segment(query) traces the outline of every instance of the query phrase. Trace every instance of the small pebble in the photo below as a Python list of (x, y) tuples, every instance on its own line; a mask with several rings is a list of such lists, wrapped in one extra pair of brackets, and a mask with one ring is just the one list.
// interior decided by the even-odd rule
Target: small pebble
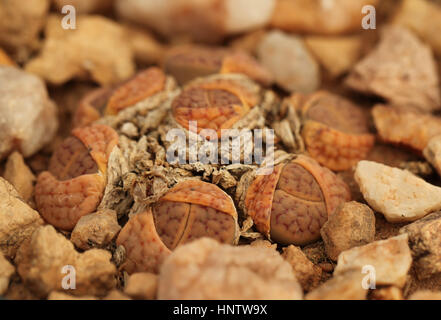
[(19, 150), (26, 157), (33, 155), (45, 145), (52, 140), (57, 130), (58, 124), (57, 109), (54, 103), (49, 99), (46, 87), (43, 81), (34, 75), (23, 71), (17, 68), (5, 66), (0, 66), (0, 160), (6, 157), (14, 150)]
[(322, 238), (325, 244), (327, 254), (332, 260), (336, 261), (341, 252), (357, 246), (364, 245), (373, 241), (375, 237), (375, 217), (373, 211), (366, 205), (354, 201), (346, 203), (332, 214), (322, 228), (321, 231)]
[(26, 201), (27, 203), (31, 203), (34, 191), (34, 184), (36, 181), (36, 177), (29, 168), (24, 161), (23, 156), (18, 152), (13, 152), (9, 157), (5, 169), (4, 178), (10, 182), (15, 188), (20, 195), (22, 199)]
[(267, 299), (295, 300), (302, 299), (302, 289), (297, 281), (290, 265), (275, 250), (267, 248), (256, 248), (249, 246), (239, 246), (223, 245), (212, 239), (202, 238), (177, 248), (167, 259), (161, 267), (159, 278), (158, 299), (190, 299), (194, 300), (205, 299), (239, 299), (244, 300)]
[(429, 141), (426, 147), (423, 152), (425, 159), (431, 163), (441, 177), (441, 135), (438, 135), (429, 140)]
[(272, 73), (277, 84), (284, 89), (290, 92), (310, 93), (316, 90), (319, 86), (321, 81), (320, 73), (320, 69), (318, 64), (311, 55), (303, 42), (299, 37), (287, 34), (280, 31), (272, 31), (263, 37), (257, 51), (260, 62), (265, 67)]
[(319, 285), (322, 274), (322, 269), (311, 262), (302, 251), (300, 248), (293, 245), (284, 248), (283, 251), (282, 256), (292, 267), (295, 275), (302, 287), (306, 292), (310, 291)]
[(388, 221), (394, 223), (414, 221), (423, 217), (429, 213), (441, 209), (441, 188), (430, 184), (418, 177), (407, 171), (387, 166), (379, 163), (368, 161), (360, 161), (357, 166), (355, 172), (355, 179), (360, 188), (364, 198), (373, 209), (383, 214)]
[[(408, 235), (401, 235), (384, 240), (376, 241), (366, 245), (350, 249), (341, 253), (338, 258), (338, 262), (334, 272), (334, 276), (340, 275), (350, 270), (356, 270), (365, 276), (369, 274), (365, 271), (374, 272), (375, 277), (376, 286), (383, 285), (394, 285), (401, 288), (405, 285), (408, 272), (412, 263), (412, 258), (410, 249), (408, 245)], [(366, 266), (373, 267), (372, 269), (363, 270)]]
[(102, 296), (115, 287), (116, 268), (111, 262), (111, 253), (105, 250), (97, 249), (89, 250), (83, 253), (78, 253), (75, 249), (72, 243), (59, 233), (52, 226), (49, 225), (41, 227), (35, 231), (30, 239), (26, 244), (21, 246), (17, 254), (15, 261), (18, 273), (29, 289), (34, 293), (41, 298), (46, 297), (51, 291), (62, 291), (63, 278), (68, 274), (72, 274), (72, 269), (66, 269), (64, 274), (62, 271), (65, 266), (71, 266), (75, 269), (76, 281), (76, 288), (68, 290), (70, 294), (81, 297), (85, 295)]
[(362, 282), (364, 275), (360, 272), (352, 270), (342, 274), (336, 275), (332, 278), (317, 288), (306, 295), (306, 300), (362, 300), (366, 299), (367, 290), (362, 287)]
[(7, 291), (9, 284), (10, 279), (13, 274), (15, 273), (15, 269), (13, 265), (5, 258), (1, 252), (0, 253), (0, 295), (2, 295)]
[(421, 219), (400, 229), (400, 233), (406, 233), (409, 237), (409, 244), (412, 251), (414, 262), (417, 272), (417, 277), (420, 279), (428, 278), (441, 272), (441, 212), (437, 212), (428, 215)]
[(148, 300), (152, 300), (156, 298), (158, 283), (158, 275), (151, 273), (134, 273), (129, 277), (124, 289), (124, 293), (134, 299)]
[(441, 291), (440, 291), (420, 290), (416, 292), (415, 292), (410, 296), (409, 296), (408, 300), (441, 300)]
[(118, 223), (116, 213), (114, 210), (103, 209), (105, 210), (100, 211), (81, 217), (72, 232), (70, 240), (74, 243), (76, 247), (85, 250), (90, 249), (94, 247), (99, 248), (103, 248), (111, 242), (121, 228)]
[(4, 199), (4, 201), (0, 201), (0, 250), (6, 257), (13, 258), (21, 244), (32, 235), (35, 230), (44, 223), (38, 212), (32, 209), (29, 205), (24, 202), (15, 189), (9, 182), (0, 177), (0, 199)]

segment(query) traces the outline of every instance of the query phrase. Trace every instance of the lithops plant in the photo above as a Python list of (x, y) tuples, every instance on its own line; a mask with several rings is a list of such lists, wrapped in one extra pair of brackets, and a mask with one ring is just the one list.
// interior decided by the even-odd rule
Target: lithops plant
[(172, 103), (172, 116), (174, 121), (180, 126), (188, 130), (190, 125), (190, 121), (194, 121), (197, 126), (197, 133), (199, 133), (204, 129), (213, 129), (219, 137), (222, 129), (240, 128), (242, 122), (246, 122), (245, 118), (255, 110), (258, 111), (257, 106), (265, 103), (262, 89), (254, 82), (242, 75), (233, 74), (231, 75), (217, 75), (198, 79), (188, 84)]
[(56, 227), (65, 230), (72, 230), (81, 217), (95, 211), (102, 198), (106, 183), (107, 162), (111, 152), (118, 142), (118, 135), (113, 129), (107, 126), (97, 124), (92, 126), (74, 129), (71, 136), (66, 139), (55, 151), (50, 160), (48, 171), (44, 171), (39, 175), (35, 189), (35, 199), (38, 210), (46, 221)]
[(184, 84), (196, 78), (215, 74), (240, 73), (245, 75), (265, 86), (271, 85), (272, 81), (272, 77), (269, 71), (258, 63), (254, 58), (245, 52), (237, 50), (233, 50), (221, 47), (206, 47), (193, 45), (191, 46), (179, 46), (171, 48), (165, 57), (164, 68), (167, 73), (175, 77), (179, 84)]
[(302, 124), (301, 134), (303, 138), (306, 149), (310, 156), (321, 164), (334, 171), (341, 171), (348, 170), (360, 160), (365, 159), (375, 142), (375, 136), (369, 133), (369, 115), (365, 113), (362, 108), (342, 97), (325, 91), (321, 91), (307, 96), (299, 94), (293, 95), (290, 99), (294, 107), (300, 112)]
[(247, 190), (245, 201), (245, 207), (247, 212), (252, 218), (258, 230), (271, 240), (281, 244), (305, 245), (320, 238), (320, 229), (337, 207), (351, 199), (349, 188), (343, 181), (327, 168), (321, 166), (313, 159), (303, 155), (299, 155), (292, 161), (275, 166), (273, 172), (269, 175), (258, 175)]
[(239, 235), (238, 216), (232, 199), (216, 185), (196, 180), (187, 180), (179, 183), (168, 191), (153, 207), (132, 216), (128, 222), (121, 231), (116, 241), (117, 245), (123, 245), (126, 251), (127, 259), (124, 269), (129, 273), (146, 271), (157, 272), (159, 267), (168, 254), (178, 246), (198, 238), (209, 237), (217, 240), (222, 243), (233, 244), (238, 242)]
[(112, 116), (116, 115), (122, 111), (143, 102), (147, 99), (164, 90), (167, 84), (167, 76), (158, 68), (152, 67), (140, 72), (132, 78), (113, 88), (109, 87), (99, 88), (86, 95), (81, 101), (74, 116), (73, 122), (75, 127), (86, 126), (96, 121), (104, 116)]

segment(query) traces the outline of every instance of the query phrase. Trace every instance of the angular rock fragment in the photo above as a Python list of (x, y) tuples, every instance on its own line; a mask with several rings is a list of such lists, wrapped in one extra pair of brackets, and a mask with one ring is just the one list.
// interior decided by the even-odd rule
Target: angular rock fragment
[(308, 50), (303, 42), (299, 37), (290, 35), (276, 30), (267, 33), (262, 39), (257, 50), (257, 53), (260, 63), (269, 70), (272, 74), (276, 83), (282, 88), (287, 91), (292, 92), (310, 93), (314, 91), (319, 87), (321, 80), (320, 69), (318, 64)]
[(418, 177), (407, 171), (396, 168), (389, 167), (379, 163), (368, 161), (360, 161), (356, 168), (354, 177), (359, 186), (364, 198), (374, 210), (383, 214), (388, 221), (394, 223), (414, 221), (421, 218), (430, 213), (441, 209), (441, 188), (430, 184)]
[(124, 289), (124, 293), (134, 299), (148, 300), (152, 300), (156, 298), (157, 291), (158, 285), (158, 275), (150, 273), (133, 273), (128, 279), (126, 285)]
[(388, 26), (383, 30), (380, 45), (354, 67), (346, 82), (351, 88), (364, 93), (373, 94), (384, 98), (393, 104), (410, 106), (425, 111), (433, 111), (441, 108), (441, 96), (439, 88), (439, 77), (436, 68), (436, 63), (429, 47), (423, 43), (410, 31), (404, 27), (394, 26)]
[(6, 65), (13, 66), (14, 64), (14, 63), (10, 57), (0, 48), (0, 65)]
[(440, 135), (438, 135), (432, 138), (428, 141), (428, 143), (423, 151), (424, 156), (429, 163), (434, 167), (440, 176), (441, 176), (441, 132)]
[(341, 252), (355, 247), (367, 244), (375, 240), (375, 215), (369, 207), (363, 204), (356, 202), (347, 202), (330, 216), (328, 220), (323, 226), (321, 230), (321, 235), (326, 247), (326, 251), (330, 259), (336, 261)]
[(34, 185), (36, 178), (32, 172), (29, 168), (25, 163), (22, 155), (17, 152), (13, 152), (9, 157), (7, 162), (5, 168), (4, 178), (12, 184), (19, 194), (23, 200), (30, 204), (34, 191)]
[(435, 291), (425, 290), (420, 290), (410, 295), (412, 296), (409, 296), (408, 300), (441, 300), (441, 291), (433, 292)]
[(404, 300), (403, 294), (401, 289), (394, 286), (388, 286), (390, 287), (386, 287), (373, 290), (370, 295), (370, 299), (375, 300)]
[(369, 275), (372, 271), (375, 278), (375, 285), (394, 285), (401, 288), (405, 285), (408, 272), (412, 263), (412, 258), (410, 249), (408, 245), (408, 236), (404, 234), (384, 240), (376, 241), (366, 245), (350, 249), (341, 253), (338, 258), (338, 262), (333, 275), (337, 276), (349, 271), (354, 270), (364, 274), (364, 276)]
[(10, 277), (15, 273), (15, 269), (13, 265), (3, 256), (2, 252), (0, 252), (0, 296), (4, 294), (7, 290), (9, 285)]
[(360, 58), (362, 53), (362, 46), (363, 42), (361, 37), (357, 36), (327, 37), (319, 36), (310, 36), (305, 38), (305, 42), (308, 48), (318, 61), (332, 77), (337, 77), (345, 73), (351, 69)]
[(439, 34), (441, 30), (441, 6), (433, 3), (433, 1), (421, 0), (404, 0), (400, 6), (392, 21), (394, 23), (402, 25), (407, 27), (413, 31), (430, 45), (437, 54), (441, 54), (441, 38)]
[(333, 1), (311, 0), (278, 0), (272, 20), (270, 24), (274, 27), (293, 32), (300, 33), (312, 33), (330, 35), (346, 33), (361, 30), (361, 23), (364, 16), (362, 12), (363, 7), (369, 5), (375, 5), (380, 1), (376, 0), (345, 0)]
[(256, 240), (251, 243), (250, 242), (250, 246), (255, 247), (263, 247), (270, 248), (276, 250), (277, 248), (277, 244), (274, 243), (274, 244), (267, 240), (257, 239), (259, 240)]
[(318, 286), (320, 280), (322, 275), (322, 269), (311, 262), (301, 250), (301, 249), (295, 246), (291, 245), (283, 249), (282, 257), (292, 266), (295, 275), (300, 284), (305, 292), (311, 291), (313, 289)]
[(121, 292), (121, 291), (115, 289), (111, 291), (101, 300), (131, 300), (131, 298)]
[(76, 13), (81, 14), (86, 14), (100, 12), (107, 10), (111, 8), (114, 0), (53, 0), (56, 7), (60, 13), (64, 6), (71, 5), (75, 7)]
[[(3, 297), (6, 299), (11, 300), (37, 300), (40, 298), (39, 297), (32, 293), (28, 287), (21, 281), (16, 281), (12, 280), (9, 285), (9, 287), (6, 293)], [(14, 278), (17, 279), (18, 277)]]
[(144, 65), (160, 64), (162, 60), (166, 50), (165, 46), (160, 43), (150, 32), (144, 28), (139, 27), (132, 25), (124, 25), (124, 27), (127, 37), (131, 44), (132, 49), (134, 53), (135, 59), (137, 63)]
[(72, 232), (70, 240), (74, 243), (76, 247), (85, 250), (87, 250), (95, 247), (102, 248), (108, 245), (114, 238), (121, 228), (118, 223), (116, 212), (112, 210), (103, 210), (81, 217)]
[(31, 236), (35, 229), (42, 225), (43, 221), (38, 212), (29, 207), (20, 197), (18, 193), (10, 183), (0, 177), (0, 250), (6, 257), (13, 258), (15, 255), (17, 250), (23, 242)]
[(127, 37), (124, 28), (109, 19), (98, 16), (79, 16), (76, 21), (77, 29), (73, 30), (63, 30), (60, 17), (52, 15), (48, 20), (46, 28), (46, 38), (43, 48), (38, 56), (30, 61), (25, 67), (27, 71), (37, 74), (47, 81), (53, 84), (62, 84), (74, 78), (89, 78), (103, 85), (110, 85), (125, 80), (131, 76), (135, 70), (133, 50)]
[(248, 246), (235, 247), (228, 245), (222, 245), (211, 239), (204, 238), (183, 246), (174, 251), (163, 265), (159, 276), (158, 299), (252, 299), (284, 299), (295, 300), (302, 299), (302, 290), (296, 279), (289, 264), (274, 250), (266, 248), (255, 248)]
[(134, 22), (146, 25), (169, 38), (189, 38), (198, 42), (217, 42), (228, 35), (244, 32), (250, 30), (266, 25), (270, 20), (276, 0), (254, 0), (252, 4), (252, 10), (250, 10), (250, 4), (249, 0), (207, 0), (203, 1), (193, 0), (164, 0), (160, 1), (148, 0), (119, 0), (115, 2), (117, 14), (122, 17)]
[(57, 291), (53, 291), (48, 295), (47, 300), (65, 300), (63, 301), (70, 300), (99, 300), (96, 297), (87, 295), (83, 296), (80, 296), (76, 297), (64, 292)]
[(408, 147), (417, 151), (422, 152), (432, 138), (438, 135), (441, 135), (441, 119), (432, 115), (420, 113), (407, 109), (381, 105), (376, 105), (372, 110), (372, 114), (380, 139), (388, 143), (391, 143)]
[(440, 232), (441, 228), (441, 212), (438, 212), (427, 215), (427, 216), (400, 229), (400, 233), (406, 233), (409, 237), (409, 243), (412, 253), (415, 267), (417, 271), (416, 274), (419, 279), (423, 279), (441, 273), (441, 236)]
[(305, 298), (307, 300), (365, 300), (368, 290), (364, 289), (362, 284), (364, 276), (366, 276), (357, 270), (350, 270), (350, 271), (337, 275), (332, 278), (317, 288), (306, 295)]
[(53, 102), (49, 99), (46, 87), (43, 81), (37, 77), (13, 67), (5, 66), (0, 66), (0, 159), (5, 158), (11, 151), (18, 150), (26, 157), (30, 156), (38, 151), (53, 138), (58, 126), (58, 121), (56, 113), (56, 107)]
[(50, 7), (50, 0), (31, 0), (27, 1), (2, 1), (0, 4), (0, 46), (12, 51), (14, 55), (21, 61), (27, 60), (33, 51), (38, 50), (40, 33), (45, 24)]
[(267, 31), (264, 29), (257, 29), (257, 30), (250, 32), (240, 36), (236, 37), (230, 42), (229, 46), (233, 48), (234, 49), (241, 50), (247, 52), (252, 55), (255, 56), (257, 55), (257, 48), (262, 38), (263, 38)]
[(92, 249), (81, 254), (75, 251), (73, 244), (51, 226), (45, 226), (37, 229), (29, 240), (23, 245), (20, 248), (15, 261), (18, 273), (28, 287), (36, 294), (42, 298), (46, 297), (51, 291), (63, 291), (63, 284), (68, 287), (73, 283), (68, 280), (75, 276), (75, 289), (69, 289), (68, 293), (77, 296), (89, 295), (96, 296), (102, 296), (116, 285), (115, 280), (116, 268), (110, 261), (111, 257), (111, 253), (107, 251), (99, 249)]

